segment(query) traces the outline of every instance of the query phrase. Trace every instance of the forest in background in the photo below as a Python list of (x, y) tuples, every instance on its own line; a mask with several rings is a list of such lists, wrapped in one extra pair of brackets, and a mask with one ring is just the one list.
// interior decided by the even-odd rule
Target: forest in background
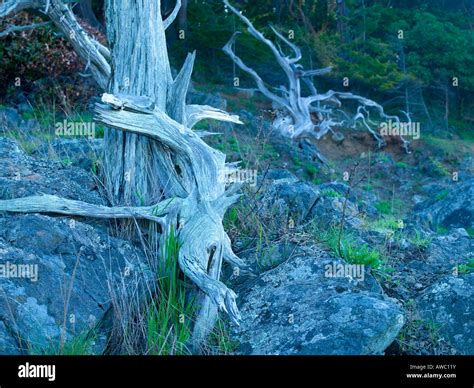
[[(302, 63), (306, 69), (334, 66), (331, 75), (316, 80), (321, 87), (340, 90), (345, 88), (380, 101), (390, 112), (403, 109), (411, 114), (414, 120), (423, 122), (430, 130), (448, 130), (452, 125), (464, 135), (468, 125), (473, 122), (474, 66), (473, 2), (466, 0), (457, 2), (445, 1), (393, 1), (347, 0), (343, 1), (262, 0), (233, 2), (254, 22), (256, 27), (267, 35), (271, 32), (268, 24), (274, 24), (281, 33), (292, 33), (293, 40), (303, 51)], [(244, 30), (242, 24), (217, 0), (188, 0), (179, 17), (178, 22), (168, 30), (168, 42), (173, 63), (178, 66), (189, 51), (198, 50), (194, 80), (199, 83), (232, 86), (234, 77), (242, 78), (241, 87), (253, 87), (253, 81), (237, 68), (221, 49), (235, 30)], [(59, 87), (70, 101), (84, 97), (70, 81), (82, 67), (72, 50), (66, 56), (63, 49), (69, 45), (50, 26), (0, 38), (0, 82), (2, 99), (24, 90), (39, 89), (44, 99), (45, 85), (65, 83)], [(248, 34), (244, 34), (236, 45), (236, 52), (272, 85), (279, 85), (283, 75), (265, 46), (255, 42)], [(103, 2), (94, 0), (91, 4), (93, 15), (76, 7), (76, 12), (85, 18), (97, 37), (103, 41)], [(11, 73), (26, 80), (20, 88), (15, 86)], [(171, 12), (173, 1), (163, 1), (163, 10)], [(47, 88), (52, 100), (64, 97), (55, 95)], [(27, 45), (22, 44), (25, 36), (32, 37)], [(349, 80), (348, 85), (342, 83), (346, 76)], [(25, 19), (35, 16), (16, 16)], [(4, 26), (9, 20), (2, 20)]]

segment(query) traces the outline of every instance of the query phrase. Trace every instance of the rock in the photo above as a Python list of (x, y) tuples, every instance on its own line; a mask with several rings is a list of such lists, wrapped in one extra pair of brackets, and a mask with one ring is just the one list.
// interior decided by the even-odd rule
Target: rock
[(29, 113), (33, 112), (33, 109), (30, 103), (24, 102), (20, 102), (17, 107), (19, 112), (23, 114), (24, 113)]
[(8, 199), (43, 194), (51, 194), (71, 199), (80, 200), (94, 204), (105, 204), (97, 190), (97, 185), (91, 174), (87, 174), (84, 170), (73, 167), (66, 167), (58, 162), (44, 161), (40, 161), (28, 156), (20, 147), (17, 142), (10, 139), (0, 138), (0, 199)]
[[(106, 334), (110, 328), (102, 325), (105, 315), (111, 307), (110, 287), (114, 287), (114, 282), (123, 280), (126, 287), (130, 286), (139, 287), (152, 284), (153, 280), (143, 253), (129, 242), (110, 236), (103, 223), (86, 219), (79, 220), (68, 217), (53, 217), (38, 214), (16, 215), (0, 214), (0, 354), (58, 352), (61, 336), (65, 336), (66, 342), (93, 328), (99, 330), (96, 340), (91, 345), (96, 353), (104, 352), (106, 344)], [(49, 161), (39, 161), (25, 154), (16, 142), (8, 139), (0, 138), (0, 200), (47, 193), (95, 204), (106, 205), (96, 189), (95, 182), (91, 174), (79, 168), (73, 167), (65, 168), (61, 163)]]
[[(396, 260), (392, 260), (391, 265), (396, 269), (391, 275), (392, 282), (385, 284), (386, 289), (390, 289), (390, 295), (403, 300), (415, 299), (422, 292), (443, 277), (447, 275), (452, 274), (456, 266), (466, 261), (466, 258), (473, 256), (474, 249), (473, 238), (462, 236), (456, 233), (446, 236), (437, 236), (423, 233), (426, 245), (422, 246), (417, 245), (410, 241), (408, 249), (404, 250), (402, 246), (398, 245), (401, 250), (398, 253)], [(408, 239), (413, 239), (420, 230), (408, 229), (404, 231)]]
[(474, 311), (472, 303), (474, 299), (474, 273), (455, 276), (446, 276), (427, 289), (416, 301), (419, 313), (422, 319), (434, 323), (439, 329), (439, 335), (445, 338), (460, 354), (469, 355), (474, 355)]
[(0, 355), (17, 355), (21, 354), (18, 348), (18, 345), (13, 335), (9, 331), (3, 322), (0, 319)]
[(262, 242), (263, 247), (253, 248), (239, 254), (242, 259), (249, 265), (250, 265), (255, 272), (263, 272), (279, 265), (297, 254), (301, 253), (301, 251), (297, 244), (289, 241), (284, 242), (280, 242), (267, 246)]
[[(312, 219), (320, 226), (326, 226), (337, 225), (341, 222), (344, 206), (345, 198), (338, 196), (334, 197), (326, 192), (321, 191), (321, 195), (311, 208), (308, 214), (308, 219)], [(345, 225), (356, 229), (362, 222), (360, 218), (358, 217), (360, 213), (357, 205), (352, 202), (348, 199), (346, 203), (345, 216)]]
[[(61, 334), (66, 326), (65, 337), (67, 341), (98, 326), (111, 306), (111, 297), (109, 293), (109, 286), (123, 278), (127, 285), (141, 279), (151, 282), (151, 277), (143, 254), (126, 241), (111, 237), (104, 231), (90, 225), (64, 218), (54, 218), (42, 215), (31, 214), (0, 218), (0, 288), (2, 296), (0, 300), (0, 354), (3, 347), (17, 343), (13, 352), (32, 353), (53, 352), (59, 348)], [(11, 336), (5, 339), (5, 331), (1, 327), (6, 327)], [(130, 269), (131, 276), (125, 276), (126, 268)]]
[(474, 228), (474, 180), (472, 178), (464, 182), (453, 183), (449, 192), (441, 200), (435, 197), (440, 193), (435, 191), (431, 193), (430, 199), (415, 206), (415, 209), (421, 222), (428, 223), (434, 227), (440, 225), (446, 228)]
[(0, 133), (3, 132), (7, 132), (18, 127), (21, 121), (21, 118), (18, 113), (14, 108), (1, 108), (0, 111)]
[(295, 179), (290, 175), (285, 174), (282, 178), (273, 180), (266, 188), (262, 197), (260, 200), (262, 205), (259, 210), (262, 216), (270, 217), (277, 223), (282, 226), (286, 226), (291, 218), (296, 226), (305, 220), (321, 194), (314, 185), (303, 181), (299, 181)]
[[(289, 171), (285, 169), (270, 169), (265, 175), (265, 180), (269, 181), (273, 184), (278, 183), (284, 183), (289, 184), (298, 182), (298, 178)], [(260, 185), (262, 176), (258, 176), (259, 180), (258, 182)]]
[(240, 343), (239, 354), (325, 355), (383, 354), (384, 350), (393, 342), (404, 322), (403, 312), (394, 300), (384, 296), (374, 278), (367, 273), (360, 277), (327, 277), (328, 268), (346, 263), (338, 259), (329, 258), (325, 253), (313, 251), (313, 255), (295, 257), (253, 280), (247, 282), (236, 288), (239, 295), (242, 322), (240, 327), (234, 329), (232, 337)]
[(33, 155), (35, 156), (57, 160), (64, 162), (67, 161), (72, 166), (80, 167), (90, 172), (93, 168), (93, 165), (101, 156), (103, 148), (103, 139), (94, 139), (78, 138), (76, 139), (57, 139), (48, 144), (44, 144), (37, 149)]

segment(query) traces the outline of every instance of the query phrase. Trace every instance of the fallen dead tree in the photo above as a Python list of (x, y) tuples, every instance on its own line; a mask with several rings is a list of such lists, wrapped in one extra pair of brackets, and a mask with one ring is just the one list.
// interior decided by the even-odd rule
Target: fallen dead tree
[(191, 130), (194, 125), (205, 118), (240, 123), (238, 117), (208, 106), (186, 105), (186, 98), (196, 54), (189, 54), (177, 77), (172, 77), (166, 44), (165, 31), (177, 16), (180, 5), (180, 0), (167, 20), (161, 18), (160, 0), (106, 1), (107, 31), (111, 50), (94, 40), (78, 23), (70, 8), (61, 0), (11, 0), (0, 3), (0, 18), (31, 8), (44, 14), (74, 47), (101, 88), (109, 92), (103, 94), (101, 103), (95, 107), (95, 120), (106, 125), (104, 177), (111, 196), (112, 207), (99, 206), (49, 195), (37, 196), (0, 201), (0, 212), (13, 212), (26, 213), (37, 212), (110, 219), (143, 219), (157, 224), (162, 243), (170, 229), (177, 230), (181, 246), (179, 252), (179, 265), (184, 274), (190, 278), (201, 291), (193, 337), (195, 345), (201, 343), (215, 324), (219, 310), (225, 311), (233, 322), (238, 323), (239, 315), (236, 303), (236, 294), (219, 280), (223, 260), (239, 267), (246, 266), (232, 251), (231, 242), (222, 225), (222, 220), (227, 208), (237, 200), (240, 183), (228, 184), (224, 175), (235, 170), (235, 166), (226, 164), (224, 154), (208, 146), (201, 138), (207, 134)]
[[(246, 25), (250, 35), (267, 46), (271, 51), (288, 80), (287, 86), (281, 86), (274, 91), (267, 87), (256, 71), (244, 63), (241, 58), (236, 55), (233, 48), (237, 37), (240, 32), (236, 31), (222, 50), (232, 59), (237, 66), (253, 78), (260, 92), (272, 101), (277, 110), (276, 116), (273, 122), (273, 127), (285, 136), (296, 139), (306, 137), (318, 140), (330, 132), (335, 140), (341, 141), (345, 138), (337, 129), (346, 126), (354, 128), (361, 126), (369, 132), (377, 142), (378, 147), (385, 146), (385, 141), (383, 137), (377, 130), (382, 121), (391, 121), (400, 126), (400, 120), (398, 116), (386, 114), (383, 107), (374, 101), (364, 97), (347, 92), (339, 92), (331, 90), (324, 93), (318, 92), (312, 80), (315, 77), (326, 75), (332, 71), (332, 67), (310, 70), (304, 70), (301, 65), (302, 53), (300, 48), (285, 37), (272, 26), (270, 28), (279, 40), (285, 44), (291, 51), (292, 55), (286, 55), (279, 44), (275, 44), (254, 27), (250, 20), (246, 17), (226, 0), (223, 3)], [(350, 100), (358, 105), (354, 114), (348, 115), (343, 108), (343, 103)], [(402, 144), (407, 152), (409, 143), (404, 137), (400, 136)], [(302, 82), (306, 85), (310, 94), (303, 97)], [(408, 122), (411, 123), (410, 117), (407, 115)]]

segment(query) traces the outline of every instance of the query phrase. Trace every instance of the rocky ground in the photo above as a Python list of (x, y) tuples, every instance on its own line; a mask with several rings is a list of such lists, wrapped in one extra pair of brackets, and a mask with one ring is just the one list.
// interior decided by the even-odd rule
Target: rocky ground
[[(252, 273), (239, 273), (228, 267), (224, 268), (224, 279), (238, 294), (243, 321), (239, 328), (225, 324), (232, 354), (474, 354), (473, 312), (474, 268), (474, 182), (472, 148), (454, 149), (418, 143), (410, 155), (403, 155), (396, 144), (377, 152), (365, 135), (347, 133), (345, 142), (338, 145), (326, 138), (318, 147), (329, 161), (324, 165), (319, 159), (314, 145), (306, 141), (294, 144), (270, 132), (269, 119), (258, 100), (253, 112), (238, 105), (241, 97), (193, 92), (192, 100), (239, 113), (246, 126), (208, 124), (205, 129), (223, 131), (223, 136), (211, 140), (211, 145), (227, 153), (231, 160), (243, 159), (244, 167), (258, 170), (258, 181), (246, 188), (244, 198), (226, 214), (225, 226), (232, 237), (235, 251), (253, 268)], [(38, 264), (39, 279), (0, 277), (0, 354), (54, 353), (57, 346), (91, 330), (97, 331), (88, 351), (95, 354), (106, 353), (114, 284), (150, 282), (150, 270), (140, 244), (120, 237), (111, 225), (91, 220), (35, 214), (5, 215), (0, 216), (0, 264)], [(24, 114), (28, 106), (0, 108), (0, 200), (43, 193), (99, 204), (107, 204), (97, 176), (102, 140), (46, 138), (40, 121)], [(130, 267), (134, 276), (123, 276)], [(440, 151), (447, 153), (440, 162)]]

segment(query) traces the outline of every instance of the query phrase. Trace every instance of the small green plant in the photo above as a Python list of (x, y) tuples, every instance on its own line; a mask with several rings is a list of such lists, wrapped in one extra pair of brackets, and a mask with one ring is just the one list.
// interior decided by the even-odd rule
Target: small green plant
[(371, 229), (383, 232), (387, 232), (392, 235), (394, 231), (395, 232), (403, 228), (403, 220), (390, 216), (384, 216), (386, 217), (382, 217), (370, 224)]
[(447, 177), (445, 176), (450, 176), (451, 174), (445, 165), (444, 165), (439, 161), (435, 159), (432, 157), (430, 157), (430, 160), (434, 171), (437, 175)]
[(431, 243), (433, 239), (429, 236), (425, 237), (423, 237), (422, 233), (418, 230), (416, 230), (414, 235), (412, 239), (409, 239), (411, 243), (418, 248), (422, 249), (426, 249)]
[(317, 169), (314, 165), (314, 164), (309, 163), (305, 163), (304, 166), (304, 168), (306, 172), (309, 176), (311, 178), (315, 177), (317, 173)]
[(61, 162), (64, 167), (68, 167), (72, 165), (72, 160), (70, 158), (66, 157), (64, 158), (63, 158)]
[(292, 159), (294, 166), (298, 168), (302, 166), (303, 165), (302, 161), (298, 158), (300, 157), (294, 156)]
[(435, 228), (436, 232), (440, 235), (447, 235), (449, 232), (448, 228), (445, 227), (441, 225), (436, 225)]
[(214, 329), (211, 333), (208, 340), (208, 345), (212, 352), (213, 353), (219, 355), (230, 355), (235, 353), (239, 346), (239, 342), (231, 338), (229, 334), (229, 330), (225, 322), (219, 319)]
[(238, 153), (239, 151), (239, 143), (236, 137), (234, 136), (230, 138), (229, 137), (229, 141), (230, 149), (234, 152)]
[(332, 189), (328, 188), (330, 189), (326, 189), (322, 190), (322, 195), (326, 197), (333, 198), (337, 198), (342, 197), (342, 195), (336, 191)]
[(382, 200), (384, 201), (379, 201), (379, 202), (375, 204), (375, 208), (381, 213), (387, 215), (392, 213), (392, 203), (389, 201)]
[(165, 238), (164, 243), (161, 247), (161, 259), (158, 270), (158, 285), (160, 293), (158, 299), (151, 303), (147, 312), (147, 348), (149, 354), (168, 355), (172, 354), (176, 355), (189, 354), (187, 346), (191, 333), (191, 318), (193, 315), (193, 301), (188, 299), (186, 293), (186, 281), (180, 278), (181, 273), (178, 264), (178, 260), (180, 244), (173, 228), (171, 228)]
[(443, 190), (436, 195), (435, 200), (436, 201), (440, 201), (447, 197), (447, 195), (448, 195), (450, 191), (446, 189), (444, 190)]
[(273, 255), (275, 251), (275, 247), (270, 240), (262, 224), (259, 222), (258, 229), (258, 234), (256, 244), (255, 255), (256, 261), (258, 266), (262, 267), (271, 266), (273, 265)]
[(379, 250), (371, 249), (367, 244), (359, 245), (355, 242), (354, 236), (346, 235), (339, 241), (339, 231), (336, 227), (331, 227), (325, 230), (316, 227), (312, 229), (316, 239), (323, 243), (336, 255), (340, 257), (349, 263), (354, 264), (369, 265), (377, 269), (381, 263), (381, 256)]
[(97, 332), (95, 328), (91, 330), (86, 330), (71, 338), (65, 341), (63, 345), (50, 343), (45, 349), (40, 349), (32, 345), (28, 346), (28, 353), (31, 355), (65, 355), (74, 356), (93, 355), (94, 353), (92, 348), (97, 338)]
[(396, 166), (401, 169), (406, 169), (408, 168), (408, 164), (404, 162), (400, 161), (398, 161), (397, 163), (396, 161)]
[(467, 263), (459, 264), (457, 267), (457, 273), (462, 275), (463, 274), (471, 273), (474, 272), (474, 257), (473, 259), (472, 257), (468, 259)]
[(226, 213), (223, 221), (225, 229), (227, 230), (238, 226), (239, 217), (238, 216), (238, 209), (235, 207), (231, 207)]

